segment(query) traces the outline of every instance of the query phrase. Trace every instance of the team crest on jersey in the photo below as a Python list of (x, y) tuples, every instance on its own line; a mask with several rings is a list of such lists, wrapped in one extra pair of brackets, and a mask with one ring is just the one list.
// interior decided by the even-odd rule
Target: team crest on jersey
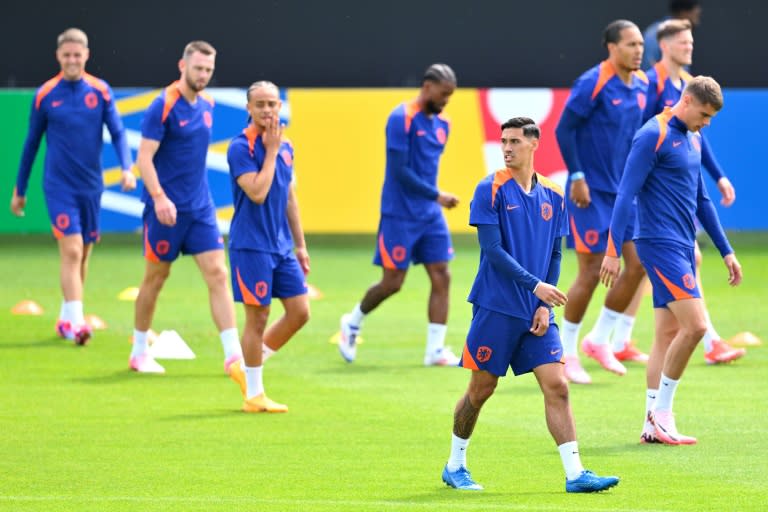
[(443, 145), (446, 143), (447, 139), (447, 135), (445, 130), (441, 127), (436, 130), (436, 137), (439, 143)]
[(406, 255), (406, 250), (404, 246), (398, 245), (399, 246), (395, 246), (392, 250), (392, 258), (394, 261), (401, 262), (405, 259)]
[(170, 245), (168, 241), (166, 240), (161, 240), (156, 243), (156, 253), (160, 255), (167, 255), (170, 249)]
[(213, 123), (212, 115), (209, 111), (205, 111), (203, 114), (203, 120), (206, 127), (211, 128)]
[(268, 290), (268, 286), (266, 282), (264, 281), (260, 281), (256, 283), (255, 288), (255, 292), (256, 296), (260, 298), (264, 298), (266, 295)]
[(477, 362), (482, 363), (487, 362), (491, 357), (493, 352), (491, 348), (487, 346), (482, 346), (477, 349), (476, 358)]
[(695, 279), (692, 274), (688, 273), (684, 275), (683, 274), (682, 280), (683, 284), (687, 289), (692, 290), (696, 287), (696, 283)]
[(56, 225), (60, 230), (64, 230), (68, 228), (70, 225), (70, 219), (67, 213), (62, 213), (56, 216)]
[(545, 221), (549, 221), (552, 217), (553, 213), (552, 205), (549, 203), (543, 203), (541, 207), (541, 213), (542, 217)]
[(639, 93), (637, 95), (638, 107), (639, 105), (640, 110), (645, 110), (647, 102), (647, 98), (645, 93)]
[(292, 166), (293, 162), (291, 154), (287, 149), (284, 149), (280, 154), (284, 162), (287, 166)]
[(98, 105), (98, 99), (97, 95), (93, 92), (90, 92), (85, 95), (84, 100), (85, 104), (89, 109), (93, 109), (97, 107)]
[(584, 240), (587, 245), (591, 246), (595, 245), (598, 241), (599, 239), (599, 235), (597, 231), (595, 230), (587, 230), (584, 236)]

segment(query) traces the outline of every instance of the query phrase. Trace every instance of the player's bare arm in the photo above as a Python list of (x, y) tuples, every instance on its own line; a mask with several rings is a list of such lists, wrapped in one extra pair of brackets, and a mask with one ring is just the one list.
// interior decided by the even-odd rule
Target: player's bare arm
[(437, 202), (443, 207), (449, 209), (453, 208), (459, 204), (459, 198), (453, 194), (441, 191), (438, 194)]
[(541, 280), (534, 290), (534, 295), (549, 306), (554, 307), (565, 305), (567, 302), (567, 295), (556, 287)]
[(26, 203), (26, 197), (22, 196), (18, 196), (14, 190), (11, 200), (10, 207), (11, 211), (15, 216), (22, 217), (25, 215), (24, 210)]
[(155, 212), (160, 223), (164, 225), (173, 226), (176, 222), (177, 211), (175, 205), (166, 195), (159, 181), (153, 159), (160, 145), (159, 141), (143, 138), (140, 142), (137, 158), (137, 164), (146, 189), (153, 200), (155, 207)]
[(590, 190), (585, 178), (571, 181), (570, 192), (570, 199), (578, 208), (587, 208), (591, 203)]
[(729, 272), (729, 277), (728, 281), (731, 286), (738, 286), (741, 282), (743, 277), (741, 265), (736, 258), (735, 254), (731, 253), (724, 257), (724, 263)]
[(550, 311), (547, 307), (540, 306), (535, 311), (530, 330), (531, 333), (537, 336), (541, 336), (545, 334), (548, 329), (550, 324), (549, 320), (550, 316)]
[(298, 203), (295, 192), (294, 187), (290, 185), (286, 212), (289, 226), (294, 242), (296, 257), (305, 275), (310, 272), (310, 258), (306, 246), (303, 229), (301, 224)]
[(621, 262), (620, 258), (606, 255), (603, 260), (600, 271), (600, 280), (606, 287), (611, 288), (617, 280), (621, 269)]

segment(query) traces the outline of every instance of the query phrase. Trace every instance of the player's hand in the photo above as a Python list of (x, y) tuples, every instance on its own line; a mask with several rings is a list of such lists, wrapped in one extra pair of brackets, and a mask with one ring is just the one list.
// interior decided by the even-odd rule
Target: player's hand
[(615, 283), (618, 278), (621, 268), (621, 262), (619, 257), (605, 256), (602, 263), (600, 271), (600, 280), (606, 287), (611, 288)]
[(155, 212), (158, 219), (161, 224), (169, 226), (173, 226), (176, 224), (177, 212), (175, 204), (164, 194), (154, 199)]
[(736, 196), (735, 189), (730, 181), (727, 177), (723, 177), (718, 180), (717, 185), (719, 191), (722, 197), (720, 202), (724, 207), (729, 207), (736, 201)]
[(539, 306), (535, 312), (534, 315), (531, 327), (529, 330), (531, 333), (537, 336), (541, 336), (545, 334), (548, 329), (550, 324), (549, 320), (550, 316), (550, 311), (547, 307)]
[(587, 184), (585, 179), (579, 179), (571, 182), (570, 189), (570, 199), (578, 208), (587, 208), (591, 203), (591, 198), (589, 186)]
[(567, 303), (567, 295), (554, 286), (548, 283), (541, 281), (537, 286), (533, 294), (543, 302), (551, 307), (561, 306)]
[(266, 152), (276, 154), (280, 147), (282, 140), (282, 127), (277, 116), (274, 116), (267, 120), (265, 130), (262, 136), (262, 141), (265, 147)]
[(450, 193), (440, 191), (438, 195), (437, 202), (443, 207), (449, 209), (453, 208), (459, 204), (459, 200), (458, 197)]
[(14, 192), (11, 200), (10, 207), (11, 211), (15, 216), (22, 217), (25, 215), (24, 209), (26, 204), (26, 197), (19, 196)]
[(306, 247), (295, 247), (295, 253), (296, 257), (305, 276), (310, 272), (310, 258)]
[(131, 170), (123, 170), (121, 176), (121, 187), (122, 191), (133, 191), (136, 187), (136, 178)]
[(738, 286), (741, 282), (743, 277), (741, 265), (740, 264), (733, 253), (724, 256), (724, 262), (729, 272), (729, 277), (728, 281), (731, 286)]

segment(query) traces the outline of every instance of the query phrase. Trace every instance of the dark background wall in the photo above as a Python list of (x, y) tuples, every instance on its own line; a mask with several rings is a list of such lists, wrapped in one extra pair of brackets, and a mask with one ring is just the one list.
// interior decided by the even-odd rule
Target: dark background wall
[[(146, 0), (128, 1), (37, 2), (15, 0), (0, 14), (0, 30), (6, 42), (0, 65), (0, 86), (36, 87), (59, 70), (54, 59), (55, 37), (64, 29), (72, 25), (86, 30), (92, 43), (89, 71), (117, 86), (159, 86), (177, 78), (176, 64), (185, 43), (193, 39), (208, 39), (219, 51), (214, 86), (241, 86), (265, 77), (287, 87), (346, 87), (411, 86), (417, 84), (422, 71), (430, 62), (443, 61), (455, 67), (461, 86), (570, 86), (574, 78), (606, 56), (599, 42), (604, 25), (616, 18), (628, 18), (643, 28), (666, 13), (667, 0), (524, 0), (385, 0), (376, 2), (361, 0), (298, 1), (294, 0), (238, 0), (214, 2)], [(726, 87), (768, 87), (768, 48), (763, 34), (768, 16), (768, 2), (755, 0), (703, 1), (703, 23), (696, 31), (694, 71), (713, 75)]]

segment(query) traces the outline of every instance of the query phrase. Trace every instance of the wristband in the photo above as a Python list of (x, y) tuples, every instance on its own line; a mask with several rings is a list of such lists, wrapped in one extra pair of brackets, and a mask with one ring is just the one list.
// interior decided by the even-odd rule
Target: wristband
[(585, 176), (584, 172), (578, 171), (580, 172), (575, 172), (570, 174), (570, 178), (572, 182), (585, 179)]

